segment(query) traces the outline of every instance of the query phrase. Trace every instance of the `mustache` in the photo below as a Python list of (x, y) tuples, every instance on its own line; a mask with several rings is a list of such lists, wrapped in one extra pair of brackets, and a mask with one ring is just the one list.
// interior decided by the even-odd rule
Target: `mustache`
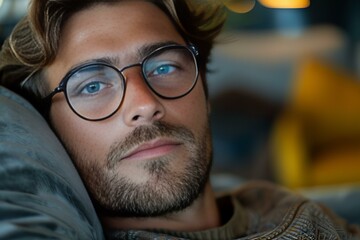
[(109, 169), (113, 168), (118, 161), (126, 154), (128, 150), (133, 148), (141, 144), (155, 139), (158, 137), (167, 137), (186, 143), (195, 144), (195, 139), (194, 135), (190, 130), (183, 126), (179, 125), (170, 124), (162, 121), (158, 121), (150, 125), (144, 125), (136, 127), (133, 131), (128, 134), (124, 139), (113, 144), (110, 148), (110, 150), (107, 156), (107, 164)]

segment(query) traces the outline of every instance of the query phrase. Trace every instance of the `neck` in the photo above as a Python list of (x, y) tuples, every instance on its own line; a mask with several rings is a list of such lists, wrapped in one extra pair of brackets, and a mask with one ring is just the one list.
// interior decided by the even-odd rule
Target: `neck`
[(204, 191), (194, 203), (182, 211), (170, 214), (165, 216), (144, 218), (133, 218), (111, 217), (103, 217), (102, 220), (105, 228), (114, 229), (164, 229), (174, 231), (200, 231), (220, 226), (220, 217), (216, 203), (216, 201), (213, 190), (211, 189), (210, 182), (205, 187)]

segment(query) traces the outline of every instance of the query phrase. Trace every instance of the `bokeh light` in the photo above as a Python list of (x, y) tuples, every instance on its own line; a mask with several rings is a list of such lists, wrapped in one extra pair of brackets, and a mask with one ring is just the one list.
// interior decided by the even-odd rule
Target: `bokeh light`
[(271, 8), (306, 8), (310, 6), (310, 0), (259, 0), (260, 3), (266, 7)]
[(231, 11), (238, 13), (246, 13), (251, 11), (255, 6), (256, 1), (254, 0), (224, 0), (224, 5)]

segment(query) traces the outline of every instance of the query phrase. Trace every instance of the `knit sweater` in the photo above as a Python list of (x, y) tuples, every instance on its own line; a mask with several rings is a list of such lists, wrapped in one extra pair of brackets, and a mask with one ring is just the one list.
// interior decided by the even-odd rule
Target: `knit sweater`
[(301, 196), (269, 183), (260, 182), (248, 184), (233, 192), (223, 194), (217, 198), (218, 203), (223, 219), (227, 219), (226, 223), (217, 228), (196, 232), (179, 232), (160, 229), (150, 230), (114, 230), (108, 232), (108, 239), (163, 239), (170, 240), (187, 239), (210, 240), (214, 239), (218, 240), (233, 239), (264, 239), (262, 240), (274, 239), (360, 239), (360, 229), (356, 226), (350, 226), (343, 220), (337, 217), (328, 209), (320, 205), (308, 200)]

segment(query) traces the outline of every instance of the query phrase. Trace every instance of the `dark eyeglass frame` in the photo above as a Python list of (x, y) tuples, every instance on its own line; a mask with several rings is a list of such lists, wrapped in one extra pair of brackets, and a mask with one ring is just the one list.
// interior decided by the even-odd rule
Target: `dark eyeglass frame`
[[(112, 68), (118, 73), (124, 87), (123, 90), (124, 95), (126, 91), (126, 84), (125, 77), (122, 73), (127, 69), (138, 66), (141, 67), (141, 71), (142, 75), (144, 81), (151, 90), (154, 93), (161, 98), (166, 99), (177, 99), (185, 96), (191, 92), (195, 86), (197, 82), (199, 74), (199, 69), (198, 65), (197, 58), (199, 54), (197, 47), (192, 44), (186, 45), (170, 44), (159, 47), (143, 58), (140, 62), (131, 64), (126, 66), (122, 68), (118, 68), (111, 64), (100, 61), (95, 61), (86, 63), (78, 66), (70, 70), (62, 79), (59, 84), (52, 92), (42, 99), (44, 105), (49, 107), (50, 109), (52, 97), (58, 93), (63, 92), (65, 96), (67, 102), (72, 111), (81, 118), (90, 121), (100, 121), (109, 118), (113, 115), (120, 109), (124, 96), (123, 96), (117, 108), (110, 114), (104, 117), (98, 119), (94, 119), (88, 118), (80, 114), (75, 110), (70, 101), (66, 90), (68, 81), (75, 73), (84, 68), (92, 66), (98, 66), (100, 65)], [(147, 78), (144, 67), (144, 63), (146, 63), (148, 59), (152, 57), (161, 51), (170, 50), (173, 49), (183, 49), (188, 50), (191, 54), (193, 58), (195, 66), (196, 74), (192, 86), (184, 93), (177, 96), (172, 97), (168, 97), (158, 93), (151, 85), (148, 81)]]

